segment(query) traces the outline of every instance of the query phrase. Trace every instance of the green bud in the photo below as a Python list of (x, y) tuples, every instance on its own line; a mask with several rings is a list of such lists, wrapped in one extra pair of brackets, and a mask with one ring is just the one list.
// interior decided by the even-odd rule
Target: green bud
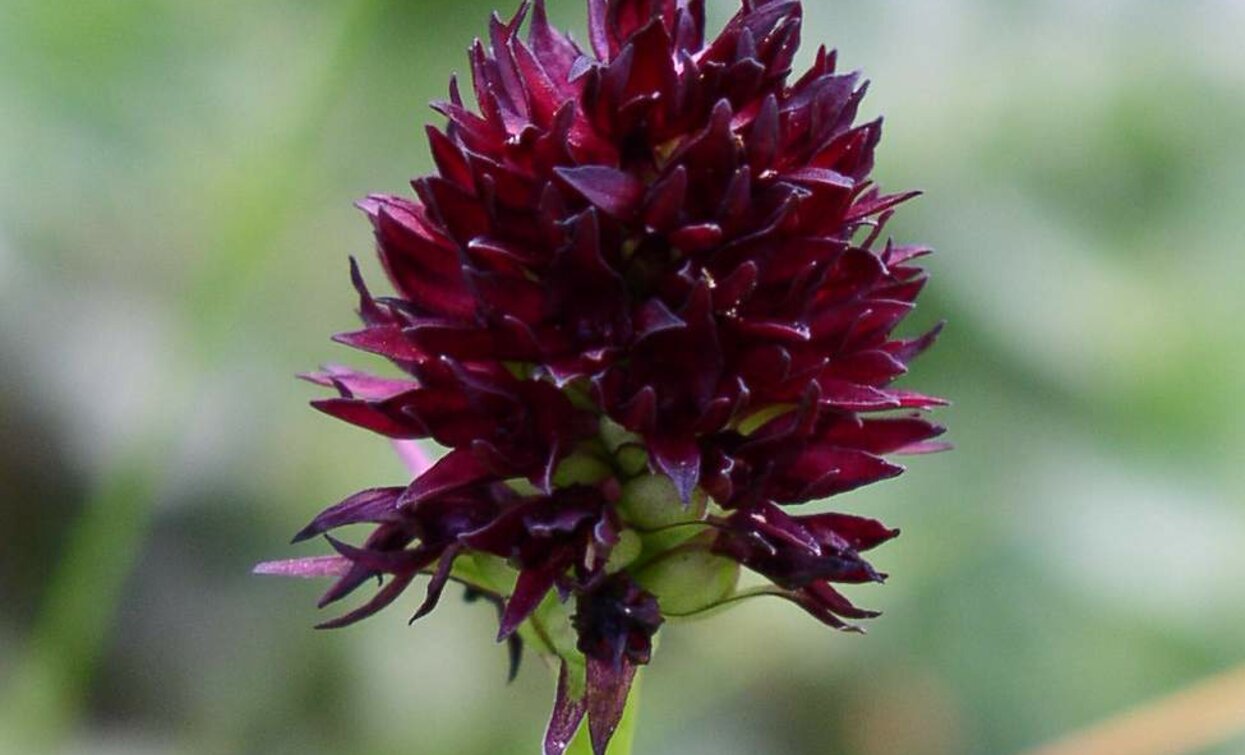
[(665, 475), (639, 475), (628, 481), (622, 488), (619, 507), (624, 519), (629, 523), (639, 528), (649, 530), (701, 519), (705, 513), (706, 495), (698, 489), (694, 491), (690, 502), (685, 504), (680, 498), (672, 481)]
[(578, 484), (589, 485), (598, 483), (612, 475), (613, 471), (610, 466), (598, 458), (587, 454), (576, 453), (562, 460), (556, 469), (553, 476), (553, 485), (560, 488)]
[(607, 572), (611, 574), (621, 571), (636, 560), (642, 552), (643, 542), (641, 538), (634, 530), (624, 529), (619, 534), (619, 540), (613, 547), (605, 567)]
[(618, 448), (615, 453), (616, 462), (621, 471), (628, 477), (633, 477), (640, 474), (646, 470), (648, 465), (648, 453), (642, 445), (629, 443)]
[(577, 408), (584, 410), (596, 412), (600, 410), (590, 396), (586, 387), (586, 382), (582, 380), (576, 380), (567, 385), (563, 388), (563, 392), (573, 405)]
[(671, 552), (641, 569), (634, 575), (637, 583), (656, 597), (664, 613), (676, 615), (693, 613), (710, 607), (731, 595), (736, 586), (739, 574), (739, 565), (736, 561), (713, 554), (702, 548), (685, 548)]
[(624, 444), (641, 442), (640, 436), (627, 430), (622, 426), (606, 416), (602, 416), (600, 423), (600, 435), (610, 452), (615, 452)]

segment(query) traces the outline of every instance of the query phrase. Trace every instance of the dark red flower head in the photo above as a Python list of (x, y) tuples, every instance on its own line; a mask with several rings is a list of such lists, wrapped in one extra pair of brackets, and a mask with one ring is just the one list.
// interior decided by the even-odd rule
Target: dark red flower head
[[(675, 603), (679, 570), (749, 568), (774, 582), (771, 590), (839, 629), (866, 616), (830, 585), (881, 580), (861, 554), (898, 533), (874, 521), (843, 514), (790, 515), (785, 509), (900, 474), (886, 454), (935, 450), (940, 429), (918, 413), (942, 401), (891, 386), (937, 334), (897, 339), (892, 332), (911, 310), (926, 278), (913, 261), (929, 250), (883, 240), (893, 208), (914, 194), (882, 194), (869, 179), (882, 122), (854, 123), (866, 86), (857, 73), (837, 73), (835, 54), (819, 49), (811, 70), (791, 80), (803, 10), (794, 0), (748, 0), (715, 39), (705, 40), (704, 0), (591, 0), (587, 49), (551, 27), (538, 0), (523, 37), (526, 3), (509, 23), (493, 17), (487, 39), (470, 48), (474, 106), (452, 81), (448, 100), (435, 104), (447, 124), (427, 131), (437, 173), (414, 180), (415, 198), (375, 195), (359, 203), (375, 230), (380, 257), (397, 296), (376, 299), (352, 267), (364, 328), (336, 340), (390, 359), (403, 377), (381, 378), (335, 367), (308, 377), (340, 394), (314, 404), (328, 414), (393, 438), (433, 440), (450, 450), (407, 486), (361, 492), (321, 514), (298, 539), (360, 521), (377, 527), (361, 547), (332, 540), (344, 564), (324, 602), (335, 601), (378, 574), (389, 577), (371, 602), (328, 625), (348, 624), (393, 601), (419, 573), (432, 575), (422, 616), (452, 578), (501, 605), (501, 637), (535, 639), (565, 664), (546, 752), (560, 753), (586, 712), (597, 753), (617, 723), (635, 667), (649, 660), (652, 636)], [(570, 624), (579, 640), (569, 648), (523, 627), (552, 620)]]

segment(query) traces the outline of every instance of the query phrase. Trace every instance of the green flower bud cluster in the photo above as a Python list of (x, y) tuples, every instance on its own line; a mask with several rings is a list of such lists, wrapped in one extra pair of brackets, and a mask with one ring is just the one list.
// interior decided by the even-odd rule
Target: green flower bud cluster
[(627, 528), (611, 559), (611, 566), (617, 569), (627, 568), (639, 585), (656, 597), (665, 616), (674, 617), (690, 615), (710, 608), (732, 595), (738, 581), (739, 563), (710, 552), (712, 535), (707, 524), (699, 525), (709, 513), (709, 500), (698, 488), (688, 503), (681, 501), (672, 481), (664, 475), (644, 473), (631, 478), (622, 487), (617, 509)]

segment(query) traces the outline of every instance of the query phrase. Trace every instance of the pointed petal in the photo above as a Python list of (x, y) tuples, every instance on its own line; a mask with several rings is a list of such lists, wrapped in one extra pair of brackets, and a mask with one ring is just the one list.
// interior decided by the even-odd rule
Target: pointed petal
[(398, 517), (397, 501), (405, 489), (398, 487), (385, 487), (365, 490), (352, 495), (321, 513), (295, 536), (292, 542), (297, 543), (317, 536), (327, 531), (344, 525), (364, 522), (379, 523), (396, 521)]
[(519, 626), (537, 607), (554, 584), (565, 565), (558, 561), (521, 571), (513, 593), (507, 601), (500, 624), (498, 641), (505, 639), (515, 632)]
[(345, 398), (360, 398), (372, 400), (384, 400), (419, 387), (418, 383), (413, 380), (385, 378), (338, 365), (326, 365), (321, 371), (298, 374), (299, 378), (318, 385), (337, 388)]
[(837, 544), (859, 551), (869, 550), (899, 535), (899, 530), (888, 528), (877, 520), (839, 513), (827, 513), (796, 518), (799, 524), (812, 533), (820, 544)]
[(609, 742), (622, 718), (630, 688), (636, 672), (636, 666), (623, 657), (617, 664), (609, 660), (599, 660), (589, 655), (587, 662), (587, 712), (594, 755), (605, 755)]
[(649, 191), (644, 212), (644, 222), (652, 228), (661, 231), (668, 231), (676, 224), (685, 204), (688, 183), (686, 167), (680, 165), (669, 175), (654, 184)]
[(450, 546), (440, 558), (437, 569), (429, 583), (424, 601), (410, 619), (408, 623), (413, 623), (431, 612), (436, 606), (448, 581), (454, 561), (459, 551), (458, 547)]
[(448, 453), (408, 486), (399, 501), (398, 506), (410, 506), (425, 500), (478, 482), (490, 476), (493, 472), (478, 459), (470, 449), (460, 448)]
[(400, 595), (415, 577), (415, 572), (396, 575), (369, 601), (364, 605), (340, 617), (318, 624), (316, 629), (327, 629), (340, 628), (357, 622), (374, 614), (390, 604)]
[(360, 331), (337, 334), (333, 336), (332, 340), (355, 349), (380, 355), (393, 360), (402, 361), (417, 361), (426, 357), (425, 353), (403, 336), (403, 327), (397, 324), (370, 327)]
[(387, 410), (383, 404), (353, 399), (336, 398), (311, 401), (311, 406), (333, 417), (391, 438), (408, 439), (425, 437), (427, 433), (417, 420)]
[(596, 165), (587, 165), (573, 168), (561, 167), (555, 169), (556, 174), (594, 205), (607, 214), (620, 219), (630, 219), (637, 213), (645, 192), (645, 185), (633, 175), (609, 167)]
[(544, 755), (562, 755), (569, 745), (587, 710), (586, 698), (582, 696), (576, 699), (570, 692), (569, 671), (566, 661), (562, 660), (553, 711), (546, 732), (544, 742)]

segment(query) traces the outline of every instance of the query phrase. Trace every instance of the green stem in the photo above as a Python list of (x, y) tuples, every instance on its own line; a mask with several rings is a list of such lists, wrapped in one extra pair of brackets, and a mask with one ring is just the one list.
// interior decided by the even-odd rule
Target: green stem
[[(64, 738), (70, 734), (99, 657), (105, 645), (121, 590), (137, 559), (152, 521), (154, 505), (166, 476), (168, 455), (179, 447), (179, 413), (167, 409), (159, 422), (138, 433), (139, 440), (119, 452), (111, 465), (102, 471), (79, 519), (72, 524), (63, 558), (57, 563), (24, 652), (0, 692), (0, 752), (43, 752), (59, 750)], [(364, 51), (382, 4), (377, 0), (360, 0), (339, 6), (339, 15), (331, 21), (332, 39), (322, 46), (303, 102), (290, 110), (291, 120), (279, 143), (268, 144), (245, 163), (252, 168), (221, 186), (219, 201), (230, 210), (221, 220), (211, 256), (193, 279), (179, 316), (186, 332), (192, 333), (194, 374), (212, 376), (235, 322), (249, 283), (277, 247), (276, 239), (303, 186), (321, 125), (340, 97), (359, 54)]]
[[(639, 669), (635, 675), (622, 718), (609, 745), (607, 755), (632, 755), (637, 724), (641, 682), (643, 675), (643, 669)], [(565, 755), (593, 755), (587, 724), (585, 721), (567, 750)]]

